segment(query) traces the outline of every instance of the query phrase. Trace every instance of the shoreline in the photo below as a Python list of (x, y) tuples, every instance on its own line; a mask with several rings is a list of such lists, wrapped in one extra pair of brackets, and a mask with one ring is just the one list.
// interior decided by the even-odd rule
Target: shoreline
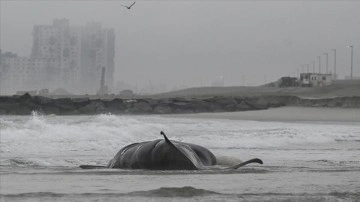
[(167, 117), (182, 118), (194, 118), (217, 119), (239, 120), (262, 121), (287, 122), (309, 122), (313, 121), (326, 122), (360, 122), (360, 108), (338, 108), (316, 107), (307, 107), (287, 106), (282, 107), (272, 108), (262, 110), (250, 111), (227, 112), (209, 113), (187, 114), (181, 114), (163, 115)]

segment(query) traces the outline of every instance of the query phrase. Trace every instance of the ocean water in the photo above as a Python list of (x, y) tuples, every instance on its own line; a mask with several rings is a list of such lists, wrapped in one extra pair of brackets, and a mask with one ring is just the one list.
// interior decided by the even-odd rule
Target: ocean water
[[(120, 116), (108, 114), (91, 116), (45, 116), (34, 113), (30, 116), (0, 116), (0, 201), (184, 201), (347, 201), (360, 201), (360, 122), (276, 122), (215, 119), (198, 119), (158, 116)], [(111, 169), (83, 170), (77, 167), (81, 164), (104, 165), (123, 147), (131, 143), (159, 139), (161, 130), (165, 132), (170, 139), (197, 144), (207, 147), (219, 158), (228, 157), (232, 160), (246, 160), (257, 157), (264, 161), (264, 165), (250, 164), (235, 171), (215, 170), (193, 171), (159, 171)]]

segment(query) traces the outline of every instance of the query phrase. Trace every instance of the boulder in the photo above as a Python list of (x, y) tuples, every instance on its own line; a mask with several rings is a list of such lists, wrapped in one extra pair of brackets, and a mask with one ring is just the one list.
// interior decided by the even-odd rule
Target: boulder
[(134, 103), (132, 107), (133, 111), (133, 112), (138, 113), (150, 113), (154, 110), (153, 109), (149, 103), (142, 101), (140, 102)]
[(15, 102), (2, 102), (4, 103), (0, 103), (0, 109), (4, 110), (4, 111), (8, 113), (6, 114), (16, 114), (15, 112), (19, 109), (21, 105), (19, 104), (21, 103)]
[(109, 111), (106, 111), (105, 105), (103, 101), (99, 100), (92, 100), (89, 104), (85, 106), (78, 109), (78, 112), (82, 114), (92, 114), (105, 113)]
[(0, 115), (6, 115), (7, 114), (6, 110), (2, 109), (0, 109)]
[(244, 102), (249, 106), (250, 106), (252, 110), (257, 110), (266, 109), (268, 108), (268, 104), (266, 100), (262, 97), (247, 97), (249, 98), (244, 98)]
[(224, 107), (223, 106), (223, 110), (229, 112), (236, 111), (237, 109), (237, 104), (236, 104), (232, 103), (234, 104), (229, 104)]
[(245, 111), (253, 109), (243, 100), (238, 104), (236, 106), (236, 111)]
[(59, 115), (60, 113), (60, 111), (58, 107), (54, 106), (45, 106), (43, 107), (41, 112), (45, 114), (54, 114)]
[(105, 103), (107, 110), (111, 112), (112, 113), (118, 113), (123, 112), (125, 111), (127, 107), (123, 100), (121, 99), (116, 98), (114, 99), (109, 101)]
[(49, 105), (54, 102), (54, 100), (50, 98), (41, 96), (35, 96), (33, 97), (34, 103), (35, 103), (39, 105)]
[(170, 106), (171, 107), (173, 112), (176, 113), (189, 113), (193, 112), (193, 105), (192, 107), (191, 102), (183, 101), (178, 101), (171, 103)]
[(169, 105), (165, 104), (161, 104), (161, 105), (156, 106), (153, 111), (155, 112), (153, 113), (162, 114), (168, 114), (172, 113), (172, 109)]
[(23, 95), (18, 97), (17, 100), (20, 102), (27, 102), (32, 100), (32, 96), (28, 93), (26, 93)]
[(3, 103), (11, 103), (18, 102), (17, 97), (13, 96), (12, 97), (6, 96), (0, 96), (0, 104)]
[(196, 100), (192, 101), (189, 105), (190, 106), (189, 108), (193, 110), (196, 113), (206, 112), (210, 112), (211, 111), (215, 109), (211, 107), (217, 107), (215, 106), (210, 106), (210, 104), (209, 103), (202, 100)]
[(73, 101), (69, 98), (61, 98), (59, 99), (55, 99), (52, 106), (54, 106), (58, 108), (59, 108), (60, 112), (61, 113), (65, 113), (65, 114), (70, 112), (76, 110), (76, 107)]
[(154, 99), (147, 99), (146, 101), (153, 107), (157, 105), (158, 105), (159, 101), (160, 100)]
[(25, 105), (20, 105), (18, 108), (11, 112), (14, 112), (10, 114), (21, 115), (30, 115), (34, 110), (29, 107)]
[(224, 106), (221, 105), (217, 103), (208, 103), (205, 107), (207, 108), (203, 108), (203, 111), (197, 111), (200, 112), (224, 112)]
[(90, 99), (88, 98), (72, 98), (71, 100), (77, 109), (78, 109), (87, 105), (90, 103)]
[(231, 97), (214, 97), (214, 102), (215, 102), (221, 105), (222, 106), (235, 106), (237, 103), (235, 99)]

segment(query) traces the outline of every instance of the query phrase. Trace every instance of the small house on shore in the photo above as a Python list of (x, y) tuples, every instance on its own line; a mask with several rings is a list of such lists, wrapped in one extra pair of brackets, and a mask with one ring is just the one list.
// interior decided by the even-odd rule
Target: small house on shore
[(328, 85), (332, 84), (332, 80), (333, 78), (332, 74), (311, 73), (301, 73), (300, 76), (300, 84), (301, 86), (314, 87), (319, 87)]

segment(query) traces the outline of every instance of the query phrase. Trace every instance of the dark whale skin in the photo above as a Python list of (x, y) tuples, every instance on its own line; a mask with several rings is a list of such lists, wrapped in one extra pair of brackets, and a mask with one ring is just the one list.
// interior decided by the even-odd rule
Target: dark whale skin
[[(122, 148), (109, 162), (107, 166), (97, 165), (80, 165), (79, 167), (83, 169), (102, 169), (107, 168), (130, 169), (164, 170), (196, 170), (211, 169), (211, 166), (216, 165), (216, 157), (211, 151), (201, 146), (194, 144), (175, 141), (170, 141), (165, 134), (161, 130), (160, 134), (164, 135), (164, 139), (159, 139), (152, 141), (143, 142), (130, 144)], [(255, 158), (223, 169), (232, 170), (237, 169), (251, 163), (263, 164), (262, 159)]]
[(208, 166), (216, 165), (216, 157), (211, 151), (201, 146), (193, 144), (175, 141), (170, 141), (166, 139), (157, 139), (157, 140), (138, 143), (128, 145), (121, 149), (108, 164), (108, 168), (137, 169), (162, 170), (198, 170)]

